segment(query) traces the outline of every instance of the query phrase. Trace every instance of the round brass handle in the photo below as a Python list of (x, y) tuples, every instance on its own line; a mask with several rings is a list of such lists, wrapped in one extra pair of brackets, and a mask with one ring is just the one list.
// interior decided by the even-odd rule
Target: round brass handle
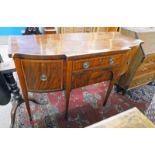
[(40, 80), (43, 81), (47, 81), (47, 75), (43, 74), (40, 76)]
[(90, 63), (88, 62), (84, 62), (83, 64), (83, 68), (86, 69), (88, 69), (90, 67)]
[(114, 63), (114, 59), (113, 58), (109, 58), (109, 64), (113, 64)]

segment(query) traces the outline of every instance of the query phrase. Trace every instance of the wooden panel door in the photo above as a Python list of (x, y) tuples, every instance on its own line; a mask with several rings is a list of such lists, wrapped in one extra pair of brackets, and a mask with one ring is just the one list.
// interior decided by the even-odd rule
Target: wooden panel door
[(23, 68), (27, 84), (27, 87), (29, 91), (42, 92), (47, 91), (51, 91), (62, 90), (63, 86), (63, 60), (23, 60), (21, 61)]

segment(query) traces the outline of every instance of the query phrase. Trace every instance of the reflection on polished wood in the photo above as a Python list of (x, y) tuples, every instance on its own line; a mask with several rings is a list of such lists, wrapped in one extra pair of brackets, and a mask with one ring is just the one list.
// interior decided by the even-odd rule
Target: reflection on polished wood
[(43, 35), (21, 36), (11, 37), (10, 39), (10, 43), (9, 50), (10, 54), (17, 53), (27, 54), (34, 55), (40, 55), (44, 56), (51, 55), (63, 56), (72, 57), (86, 54), (101, 53), (101, 52), (105, 54), (108, 53), (115, 51), (116, 54), (118, 50), (128, 49), (137, 46), (141, 43), (141, 40), (138, 40), (127, 37), (118, 32), (101, 32), (99, 33), (75, 33), (63, 34)]
[(132, 108), (134, 109), (131, 109), (116, 115), (104, 120), (94, 124), (90, 126), (87, 127), (90, 128), (155, 128), (155, 125), (143, 114), (136, 108)]
[(136, 51), (136, 50), (142, 42), (141, 40), (137, 40), (124, 36), (119, 33), (110, 32), (112, 33), (79, 33), (61, 34), (30, 36), (18, 36), (10, 38), (10, 46), (9, 48), (10, 56), (13, 56), (22, 90), (30, 118), (31, 118), (31, 114), (29, 104), (27, 91), (36, 92), (45, 92), (52, 91), (65, 90), (66, 94), (66, 119), (68, 115), (68, 112), (70, 93), (72, 89), (81, 87), (100, 82), (107, 80), (111, 80), (109, 86), (103, 105), (105, 105), (107, 101), (114, 84), (119, 78), (123, 74), (125, 73), (128, 67), (128, 61), (131, 57), (132, 53)]

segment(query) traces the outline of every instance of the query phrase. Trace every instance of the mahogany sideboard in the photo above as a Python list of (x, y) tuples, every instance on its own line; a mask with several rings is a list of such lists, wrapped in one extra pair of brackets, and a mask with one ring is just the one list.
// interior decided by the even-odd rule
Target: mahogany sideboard
[[(77, 88), (100, 82), (107, 80), (110, 80), (110, 82), (105, 99), (103, 105), (105, 105), (107, 101), (114, 84), (119, 78), (122, 75), (128, 70), (129, 61), (136, 52), (142, 42), (142, 41), (137, 39), (133, 39), (129, 37), (124, 36), (118, 32), (102, 32), (98, 33), (78, 33), (62, 34), (42, 35), (20, 36), (15, 36), (10, 38), (9, 45), (9, 55), (13, 57), (16, 67), (17, 72), (21, 86), (23, 94), (28, 93), (25, 91), (36, 92), (42, 92), (65, 90), (66, 98), (66, 113), (65, 115), (67, 119), (68, 113), (69, 99), (71, 90)], [(25, 76), (25, 82), (23, 85), (23, 80), (20, 80)], [(27, 99), (26, 100), (26, 105), (29, 106)], [(30, 109), (28, 108), (29, 116), (30, 114)], [(26, 98), (24, 95), (24, 99)]]
[(127, 27), (125, 28), (121, 28), (121, 32), (122, 34), (135, 39), (140, 39), (144, 41), (144, 42), (140, 47), (137, 52), (134, 56), (132, 60), (131, 64), (127, 72), (121, 77), (119, 82), (119, 86), (125, 90), (132, 89), (143, 85), (152, 82), (154, 79), (155, 81), (155, 28), (149, 27)]

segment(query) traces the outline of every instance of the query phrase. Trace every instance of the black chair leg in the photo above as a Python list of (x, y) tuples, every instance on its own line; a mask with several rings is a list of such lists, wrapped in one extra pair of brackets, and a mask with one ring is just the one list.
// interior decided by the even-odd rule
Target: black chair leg
[(20, 91), (15, 80), (12, 72), (8, 73), (3, 74), (5, 79), (7, 83), (10, 88), (10, 90), (13, 95), (13, 101), (11, 113), (11, 123), (10, 127), (13, 127), (14, 126), (16, 111), (17, 109), (24, 101), (21, 94), (20, 95)]

